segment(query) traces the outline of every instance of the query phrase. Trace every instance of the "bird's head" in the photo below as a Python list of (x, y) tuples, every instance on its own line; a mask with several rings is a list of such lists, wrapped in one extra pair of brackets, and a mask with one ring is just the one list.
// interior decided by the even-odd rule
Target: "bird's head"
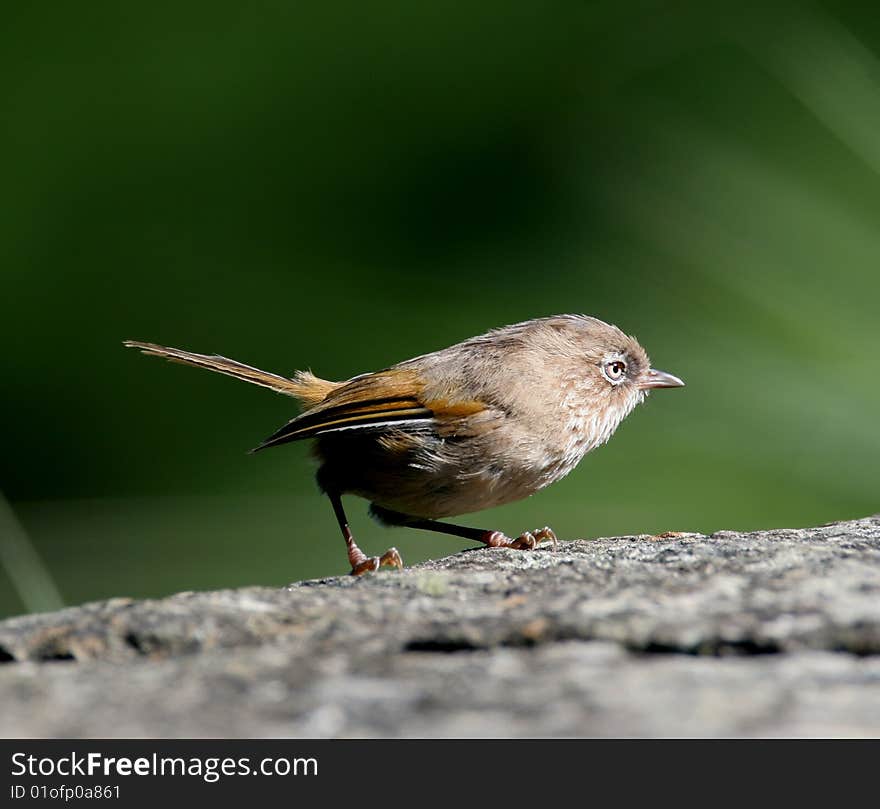
[(544, 333), (541, 343), (548, 354), (556, 358), (553, 363), (560, 371), (560, 381), (568, 393), (565, 400), (587, 415), (585, 426), (595, 431), (597, 443), (603, 443), (623, 419), (655, 388), (683, 387), (685, 382), (670, 373), (653, 368), (645, 350), (634, 337), (627, 335), (615, 326), (594, 318), (577, 315), (564, 315), (535, 322)]

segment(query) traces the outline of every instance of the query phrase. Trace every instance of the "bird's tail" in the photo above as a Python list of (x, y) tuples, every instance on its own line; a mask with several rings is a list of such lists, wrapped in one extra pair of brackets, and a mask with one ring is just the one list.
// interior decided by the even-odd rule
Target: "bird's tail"
[(144, 354), (162, 357), (171, 361), (207, 369), (267, 388), (300, 400), (308, 408), (321, 402), (339, 383), (321, 379), (307, 371), (298, 371), (290, 378), (284, 377), (261, 370), (218, 355), (205, 355), (139, 341), (125, 340), (124, 345), (128, 347), (139, 348)]

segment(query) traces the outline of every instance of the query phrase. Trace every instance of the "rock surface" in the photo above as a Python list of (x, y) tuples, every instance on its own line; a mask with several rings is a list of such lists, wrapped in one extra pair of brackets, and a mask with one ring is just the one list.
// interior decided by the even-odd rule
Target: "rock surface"
[(809, 529), (605, 539), (564, 543), (555, 551), (474, 550), (397, 572), (302, 582), (280, 590), (264, 588), (182, 594), (156, 601), (115, 600), (0, 622), (0, 697), (3, 737), (408, 736), (875, 736), (880, 734), (880, 516)]

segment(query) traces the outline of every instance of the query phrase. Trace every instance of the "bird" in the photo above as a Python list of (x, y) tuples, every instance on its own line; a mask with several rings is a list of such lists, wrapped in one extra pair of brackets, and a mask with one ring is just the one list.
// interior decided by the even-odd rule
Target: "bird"
[(528, 550), (543, 542), (558, 543), (553, 529), (546, 527), (511, 538), (499, 531), (462, 526), (441, 520), (524, 499), (564, 477), (591, 451), (608, 441), (624, 418), (654, 389), (684, 387), (682, 379), (654, 368), (641, 344), (616, 326), (588, 315), (562, 314), (528, 320), (495, 329), (439, 350), (342, 381), (325, 380), (305, 369), (284, 377), (218, 355), (202, 354), (129, 339), (123, 344), (154, 356), (217, 372), (297, 399), (302, 411), (250, 451), (259, 452), (295, 441), (312, 439), (319, 488), (329, 499), (345, 542), (352, 576), (388, 567), (403, 568), (401, 555), (393, 546), (379, 556), (369, 556), (359, 548), (343, 507), (342, 495), (355, 495), (370, 501), (370, 514), (383, 525), (402, 526), (459, 536), (488, 546)]

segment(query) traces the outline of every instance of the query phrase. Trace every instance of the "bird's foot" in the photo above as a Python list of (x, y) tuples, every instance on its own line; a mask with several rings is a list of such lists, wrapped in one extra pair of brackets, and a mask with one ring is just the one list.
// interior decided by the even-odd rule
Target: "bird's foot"
[(554, 531), (550, 527), (546, 526), (532, 532), (539, 545), (541, 542), (549, 542), (553, 551), (557, 550), (558, 546), (558, 540)]
[(543, 528), (525, 532), (515, 539), (511, 539), (499, 531), (486, 532), (483, 540), (488, 547), (503, 547), (522, 550), (530, 550), (536, 548), (538, 544), (544, 541), (550, 542), (553, 549), (556, 549), (558, 542), (556, 534), (547, 526)]
[(369, 572), (374, 572), (378, 570), (382, 567), (391, 567), (403, 570), (403, 563), (402, 558), (397, 549), (392, 547), (380, 556), (368, 557), (359, 552), (359, 556), (352, 556), (350, 553), (350, 561), (352, 565), (351, 575), (355, 576), (359, 576)]

